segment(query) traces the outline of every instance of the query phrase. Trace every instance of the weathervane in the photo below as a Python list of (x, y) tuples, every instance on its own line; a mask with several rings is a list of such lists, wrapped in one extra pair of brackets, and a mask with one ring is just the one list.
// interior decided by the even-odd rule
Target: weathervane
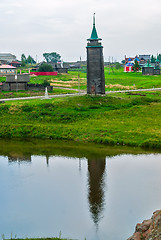
[(97, 13), (94, 13), (93, 16), (93, 25), (95, 25), (95, 14)]

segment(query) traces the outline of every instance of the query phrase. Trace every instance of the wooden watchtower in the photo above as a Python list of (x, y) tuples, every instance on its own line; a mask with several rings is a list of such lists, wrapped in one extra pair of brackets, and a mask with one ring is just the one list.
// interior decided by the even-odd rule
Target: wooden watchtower
[(95, 15), (94, 13), (93, 22), (93, 27), (92, 31), (91, 36), (87, 41), (88, 41), (86, 49), (87, 49), (87, 93), (90, 94), (105, 94), (105, 83), (104, 68), (103, 49), (101, 42), (102, 39), (98, 37), (95, 25)]

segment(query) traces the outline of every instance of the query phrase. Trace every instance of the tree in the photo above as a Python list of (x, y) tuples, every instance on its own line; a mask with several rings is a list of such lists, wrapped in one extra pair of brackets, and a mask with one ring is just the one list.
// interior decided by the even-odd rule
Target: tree
[(26, 60), (27, 63), (34, 64), (37, 62), (29, 55), (27, 59)]
[(26, 57), (24, 53), (23, 55), (22, 53), (21, 58), (22, 63), (24, 61), (26, 64)]
[(38, 71), (41, 72), (53, 72), (53, 67), (50, 65), (46, 63), (44, 63), (39, 67)]
[(152, 54), (151, 59), (151, 63), (155, 63), (156, 61), (156, 59)]
[(25, 67), (26, 63), (26, 58), (25, 54), (22, 54), (21, 57), (21, 66), (24, 67)]
[(21, 57), (21, 62), (22, 62), (21, 66), (26, 66), (24, 65), (28, 63), (31, 64), (35, 64), (36, 62), (30, 55), (26, 58), (25, 54), (22, 54)]
[(137, 60), (135, 59), (134, 65), (133, 66), (133, 70), (134, 72), (138, 72), (141, 68)]
[(160, 63), (161, 61), (161, 54), (158, 54), (157, 58), (159, 61)]
[(52, 53), (44, 53), (43, 56), (45, 58), (48, 64), (50, 62), (57, 63), (61, 58), (61, 57), (58, 53), (54, 52), (50, 52)]
[(118, 69), (122, 68), (121, 67), (121, 64), (118, 62), (115, 63), (115, 68)]
[(25, 67), (26, 63), (23, 61), (21, 61), (21, 67)]

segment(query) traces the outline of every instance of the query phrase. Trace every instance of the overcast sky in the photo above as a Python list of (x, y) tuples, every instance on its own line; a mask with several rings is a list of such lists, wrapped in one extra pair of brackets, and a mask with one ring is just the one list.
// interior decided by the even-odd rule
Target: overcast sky
[(104, 57), (106, 62), (110, 56), (115, 60), (119, 60), (123, 59), (125, 54), (129, 57), (138, 54), (154, 54), (161, 53), (161, 0), (78, 0), (4, 0), (0, 0), (0, 53), (14, 53), (19, 60), (22, 53), (28, 56), (30, 54), (33, 58), (37, 58), (39, 61), (43, 59), (43, 52), (56, 52), (60, 54), (64, 61), (72, 61), (79, 60), (81, 55), (82, 60), (86, 60), (86, 39), (90, 37), (92, 29), (93, 13), (96, 12), (96, 25), (98, 36), (102, 38), (102, 43), (104, 47)]

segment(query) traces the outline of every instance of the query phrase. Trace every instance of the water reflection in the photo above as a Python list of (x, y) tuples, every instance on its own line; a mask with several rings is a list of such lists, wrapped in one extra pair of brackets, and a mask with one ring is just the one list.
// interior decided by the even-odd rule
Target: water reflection
[[(22, 142), (0, 140), (0, 170), (1, 210), (2, 219), (0, 233), (15, 231), (16, 234), (22, 235), (26, 233), (33, 237), (38, 235), (43, 236), (56, 235), (61, 229), (65, 236), (76, 239), (86, 239), (92, 240), (105, 239), (116, 240), (126, 239), (124, 235), (126, 231), (126, 237), (130, 236), (137, 221), (134, 214), (138, 208), (139, 210), (135, 215), (143, 217), (142, 211), (143, 206), (150, 209), (150, 214), (158, 205), (154, 204), (156, 198), (160, 205), (160, 194), (159, 183), (161, 182), (159, 167), (153, 169), (153, 173), (151, 170), (154, 165), (154, 160), (149, 162), (149, 166), (147, 169), (147, 158), (144, 162), (142, 158), (133, 157), (135, 161), (131, 160), (131, 155), (124, 155), (120, 161), (123, 152), (135, 155), (148, 152), (141, 149), (122, 147), (112, 147), (96, 145), (82, 145), (65, 142), (40, 141)], [(105, 185), (106, 181), (106, 158), (108, 155), (108, 193)], [(150, 189), (154, 192), (151, 197), (145, 194), (150, 193)], [(157, 160), (159, 164), (156, 166), (161, 166), (161, 161)], [(141, 180), (145, 178), (144, 183), (140, 184)], [(94, 231), (94, 223), (98, 232)], [(156, 182), (152, 179), (154, 174)], [(115, 159), (109, 157), (117, 156)], [(96, 235), (102, 234), (100, 238)], [(158, 175), (155, 173), (158, 168)], [(121, 227), (116, 229), (116, 225)], [(140, 204), (142, 202), (147, 204)], [(149, 207), (150, 203), (152, 207)]]
[[(104, 181), (105, 171), (106, 162), (105, 158), (95, 157), (94, 156), (94, 160), (91, 156), (88, 159), (88, 196), (89, 208), (93, 221), (96, 225), (98, 228), (98, 224), (103, 215), (105, 194), (104, 189), (105, 185)], [(27, 154), (22, 151), (21, 153), (9, 152), (7, 155), (9, 164), (17, 163), (20, 164), (27, 163), (27, 164), (32, 162), (32, 155), (28, 153)], [(48, 154), (45, 155), (46, 159), (46, 164), (48, 168), (49, 166), (49, 160), (51, 156)], [(81, 169), (81, 159), (79, 159), (79, 172)]]
[(20, 163), (18, 164), (27, 163), (31, 163), (31, 155), (25, 155), (21, 154), (21, 155), (14, 153), (9, 153), (8, 156), (8, 162), (11, 163)]
[(98, 224), (103, 215), (105, 194), (104, 190), (105, 186), (104, 180), (105, 174), (105, 170), (106, 160), (104, 159), (92, 159), (88, 160), (88, 196), (90, 212), (91, 212), (93, 220), (97, 227), (98, 229)]
[(46, 158), (46, 163), (49, 168), (49, 157), (51, 156), (47, 155)]
[(136, 153), (143, 152), (143, 150), (126, 148), (114, 147), (107, 147), (109, 146), (104, 147), (95, 145), (80, 145), (75, 143), (73, 144), (66, 142), (58, 142), (58, 141), (54, 143), (50, 141), (46, 141), (36, 140), (29, 142), (22, 141), (18, 142), (12, 141), (0, 140), (0, 155), (4, 155), (8, 157), (8, 161), (10, 164), (17, 163), (19, 164), (24, 163), (31, 163), (32, 159), (32, 155), (40, 155), (46, 157), (46, 164), (48, 168), (50, 164), (49, 158), (53, 156), (62, 156), (77, 157), (79, 160), (79, 171), (81, 171), (81, 158), (84, 157), (87, 159), (88, 167), (88, 199), (89, 209), (94, 223), (98, 226), (100, 220), (103, 216), (104, 207), (105, 203), (104, 198), (105, 200), (105, 184), (104, 182), (105, 178), (106, 156), (112, 156), (125, 152), (123, 151)]
[[(9, 153), (7, 157), (8, 157), (8, 163), (11, 164), (16, 163), (20, 164), (27, 163), (31, 163), (32, 161), (32, 155), (23, 155), (23, 153), (21, 153), (21, 155), (14, 153)], [(48, 155), (44, 156), (46, 157), (46, 164), (49, 168), (49, 160), (50, 156)]]

